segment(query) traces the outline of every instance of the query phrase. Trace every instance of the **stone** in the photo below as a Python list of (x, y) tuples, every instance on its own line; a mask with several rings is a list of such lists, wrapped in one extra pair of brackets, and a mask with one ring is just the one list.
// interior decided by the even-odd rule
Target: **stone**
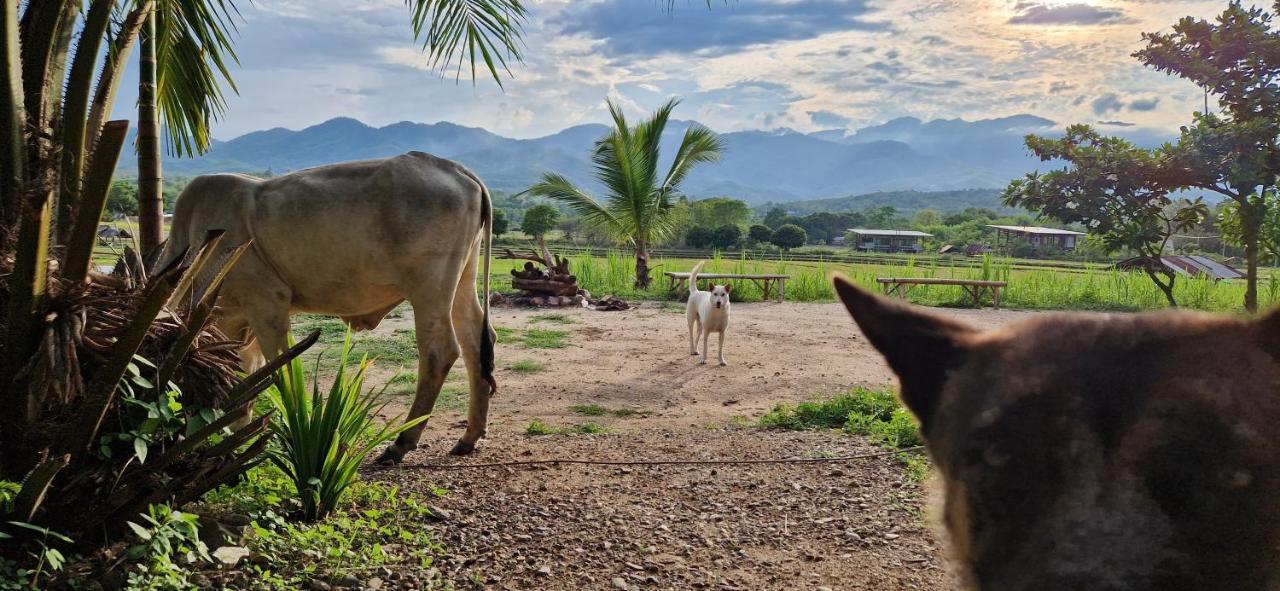
[(628, 590), (628, 585), (626, 581), (621, 577), (613, 577), (611, 583), (612, 587), (619, 590), (624, 591)]
[(250, 551), (246, 548), (241, 546), (222, 546), (213, 551), (212, 555), (215, 560), (228, 567), (234, 567), (250, 555)]
[(450, 521), (453, 517), (452, 513), (448, 510), (438, 506), (429, 506), (430, 518), (437, 521)]

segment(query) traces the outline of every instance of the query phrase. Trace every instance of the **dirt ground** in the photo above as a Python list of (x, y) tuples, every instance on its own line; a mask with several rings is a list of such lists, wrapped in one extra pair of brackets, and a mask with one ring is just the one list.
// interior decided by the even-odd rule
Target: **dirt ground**
[[(437, 567), (457, 588), (520, 589), (951, 589), (941, 543), (929, 528), (923, 488), (906, 480), (899, 460), (885, 457), (840, 463), (706, 466), (606, 467), (573, 465), (462, 470), (399, 469), (374, 474), (426, 495), (433, 484), (451, 491), (436, 503), (446, 516), (439, 533), (450, 555)], [(880, 451), (862, 438), (835, 433), (766, 431), (748, 425), (775, 405), (834, 393), (855, 385), (880, 386), (893, 383), (892, 374), (839, 304), (735, 304), (726, 351), (729, 366), (700, 365), (689, 355), (683, 306), (648, 302), (628, 312), (564, 311), (559, 322), (534, 319), (546, 310), (496, 308), (493, 322), (508, 335), (497, 347), (500, 393), (493, 401), (488, 436), (472, 456), (457, 461), (444, 455), (461, 433), (466, 404), (458, 397), (441, 405), (407, 464), (465, 463), (558, 458), (623, 459), (750, 459), (820, 457)], [(993, 327), (1031, 314), (1023, 311), (940, 310), (977, 326)], [(524, 432), (534, 419), (558, 428), (593, 422), (607, 429), (606, 434), (530, 436)], [(563, 349), (527, 349), (519, 335), (529, 328), (568, 332)], [(375, 332), (389, 334), (412, 327), (411, 313), (387, 321)], [(542, 370), (527, 374), (510, 368), (522, 360), (540, 363)], [(579, 405), (598, 405), (612, 414), (583, 417)], [(388, 411), (389, 416), (406, 412), (410, 397), (402, 395)], [(460, 361), (450, 381), (456, 389), (465, 383)]]

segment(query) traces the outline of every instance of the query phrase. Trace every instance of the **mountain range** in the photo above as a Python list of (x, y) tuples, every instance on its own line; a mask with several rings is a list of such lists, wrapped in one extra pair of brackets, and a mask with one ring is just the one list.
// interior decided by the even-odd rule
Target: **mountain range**
[[(1058, 129), (1054, 121), (1031, 115), (972, 121), (959, 119), (927, 121), (906, 117), (853, 131), (829, 130), (806, 134), (788, 129), (723, 133), (726, 150), (721, 162), (698, 166), (686, 179), (683, 191), (691, 197), (730, 196), (756, 204), (836, 197), (883, 191), (944, 191), (978, 188), (997, 188), (1044, 164), (1026, 154), (1022, 141), (1027, 133), (1052, 134)], [(208, 153), (195, 159), (165, 159), (166, 176), (189, 176), (212, 172), (282, 173), (332, 162), (385, 157), (416, 149), (458, 161), (473, 169), (496, 191), (517, 192), (529, 187), (544, 171), (556, 171), (592, 190), (590, 147), (610, 129), (600, 124), (577, 125), (548, 136), (531, 139), (508, 138), (486, 130), (443, 122), (431, 124), (404, 122), (375, 128), (352, 118), (337, 118), (300, 130), (277, 128), (255, 132), (214, 144)], [(663, 138), (663, 153), (670, 156), (690, 121), (671, 121)], [(133, 158), (123, 157), (119, 173), (124, 176), (136, 175)]]

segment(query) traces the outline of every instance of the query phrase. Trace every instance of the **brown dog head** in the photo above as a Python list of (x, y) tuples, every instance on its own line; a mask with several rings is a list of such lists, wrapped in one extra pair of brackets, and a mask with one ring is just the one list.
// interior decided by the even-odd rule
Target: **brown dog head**
[(901, 379), (900, 398), (917, 417), (946, 493), (942, 517), (951, 539), (954, 561), (971, 587), (986, 590), (1033, 590), (1280, 589), (1280, 311), (1255, 321), (1187, 313), (1048, 315), (985, 334), (955, 321), (871, 294), (837, 277), (836, 290), (863, 332)]

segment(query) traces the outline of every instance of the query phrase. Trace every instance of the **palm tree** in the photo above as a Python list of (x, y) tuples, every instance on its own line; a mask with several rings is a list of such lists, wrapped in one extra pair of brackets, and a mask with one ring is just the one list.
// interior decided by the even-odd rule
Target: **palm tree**
[(671, 216), (681, 184), (695, 164), (718, 161), (725, 147), (720, 137), (708, 128), (694, 123), (687, 129), (668, 171), (660, 177), (659, 167), (661, 139), (671, 113), (680, 100), (672, 99), (647, 119), (631, 127), (620, 108), (610, 100), (608, 106), (615, 128), (595, 144), (592, 157), (596, 177), (608, 192), (603, 203), (594, 198), (560, 174), (546, 172), (539, 182), (526, 191), (531, 194), (559, 200), (574, 209), (584, 222), (604, 227), (620, 242), (630, 243), (634, 251), (636, 272), (635, 287), (645, 290), (650, 284), (648, 251), (652, 245), (670, 236), (674, 229)]

